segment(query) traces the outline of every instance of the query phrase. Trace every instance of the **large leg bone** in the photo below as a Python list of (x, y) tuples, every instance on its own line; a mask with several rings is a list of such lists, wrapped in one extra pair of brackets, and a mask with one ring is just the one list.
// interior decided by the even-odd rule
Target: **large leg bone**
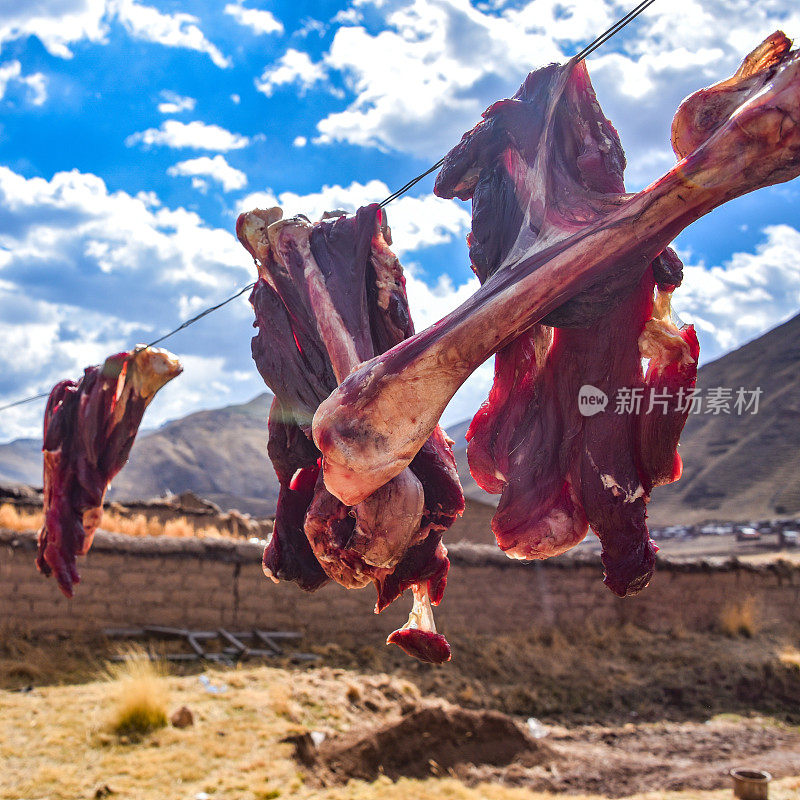
[[(694, 142), (697, 148), (654, 184), (635, 195), (620, 198), (618, 207), (573, 235), (496, 273), (467, 301), (440, 322), (367, 363), (349, 377), (319, 407), (314, 418), (314, 438), (323, 455), (325, 481), (330, 491), (347, 503), (354, 505), (403, 470), (430, 434), (451, 397), (469, 375), (494, 352), (583, 289), (618, 271), (621, 265), (639, 275), (676, 235), (692, 222), (728, 200), (759, 188), (789, 180), (800, 174), (800, 59), (797, 51), (787, 52), (783, 39), (777, 37), (763, 68), (747, 74), (733, 104), (715, 105), (715, 121), (707, 138)], [(682, 109), (692, 109), (688, 100), (679, 110), (674, 128), (682, 129)]]

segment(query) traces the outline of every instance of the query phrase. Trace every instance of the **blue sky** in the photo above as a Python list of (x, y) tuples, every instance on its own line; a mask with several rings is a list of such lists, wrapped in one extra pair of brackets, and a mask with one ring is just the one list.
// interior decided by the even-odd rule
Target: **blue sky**
[[(242, 210), (275, 203), (310, 216), (378, 200), (438, 159), (495, 99), (511, 94), (531, 68), (573, 54), (632, 6), (606, 0), (358, 0), (347, 2), (104, 0), (39, 0), (34, 3), (0, 3), (0, 321), (0, 405), (47, 389), (60, 378), (79, 376), (83, 366), (157, 335), (254, 279), (254, 268), (232, 234), (235, 218)], [(657, 0), (654, 6), (588, 60), (600, 103), (619, 131), (628, 156), (628, 187), (641, 189), (675, 162), (668, 143), (671, 117), (684, 95), (731, 74), (743, 56), (776, 27), (800, 38), (800, 13), (794, 0)], [(742, 198), (692, 226), (676, 243), (687, 264), (687, 280), (674, 301), (681, 318), (697, 325), (706, 362), (756, 336), (800, 310), (799, 180)], [(474, 290), (463, 240), (469, 223), (469, 206), (432, 197), (432, 176), (388, 208), (396, 246), (409, 275), (409, 293), (418, 330), (444, 315)], [(263, 388), (249, 357), (251, 311), (244, 297), (166, 343), (185, 364), (185, 374), (161, 393), (147, 414), (148, 427), (195, 410), (247, 400)], [(41, 403), (0, 413), (0, 441), (39, 434)], [(445, 417), (450, 423), (468, 417), (483, 399), (491, 376), (487, 365), (461, 391)]]

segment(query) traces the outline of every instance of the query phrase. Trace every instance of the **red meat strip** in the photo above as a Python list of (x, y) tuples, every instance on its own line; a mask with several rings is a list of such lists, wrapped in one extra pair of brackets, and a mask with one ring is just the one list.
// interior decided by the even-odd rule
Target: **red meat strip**
[[(656, 259), (636, 286), (629, 286), (635, 270), (624, 268), (608, 280), (581, 292), (496, 354), (494, 386), (467, 433), (469, 467), (479, 486), (502, 495), (492, 526), (500, 547), (513, 557), (535, 559), (558, 555), (581, 541), (590, 525), (602, 541), (608, 587), (623, 597), (646, 586), (655, 566), (655, 549), (647, 532), (645, 506), (654, 481), (647, 473), (651, 461), (669, 464), (669, 470), (658, 469), (660, 483), (672, 477), (677, 441), (688, 412), (648, 407), (649, 393), (640, 412), (615, 413), (614, 405), (595, 415), (582, 415), (578, 402), (581, 387), (590, 386), (612, 399), (627, 391), (635, 398), (646, 394), (639, 341), (652, 314), (655, 273), (665, 293), (681, 280), (682, 264), (670, 249)], [(496, 103), (446, 158), (434, 191), (441, 196), (473, 199), (473, 227), (468, 239), (473, 269), (482, 281), (514, 262), (514, 253), (528, 251), (541, 241), (556, 242), (599, 218), (620, 199), (625, 158), (616, 132), (600, 109), (583, 63), (547, 67), (530, 74), (514, 98)], [(692, 355), (679, 348), (663, 348), (658, 366), (653, 364), (651, 381), (663, 397), (671, 390), (687, 392), (694, 387), (698, 352), (692, 328), (674, 333), (675, 340), (694, 342)], [(642, 457), (636, 455), (640, 424), (645, 432)], [(670, 379), (660, 379), (665, 368)]]
[(110, 482), (126, 463), (145, 410), (157, 391), (182, 371), (177, 359), (166, 351), (155, 348), (143, 348), (110, 356), (102, 366), (88, 367), (78, 383), (68, 380), (58, 383), (52, 390), (45, 410), (43, 447), (44, 469), (44, 524), (39, 533), (37, 567), (46, 576), (54, 572), (61, 592), (72, 598), (74, 585), (80, 581), (75, 557), (87, 554), (103, 515), (103, 498)]
[[(253, 341), (253, 357), (264, 380), (275, 394), (269, 421), (270, 439), (268, 451), (281, 483), (274, 533), (264, 553), (264, 572), (275, 580), (291, 580), (310, 592), (331, 579), (350, 589), (373, 583), (379, 595), (375, 611), (380, 611), (410, 587), (429, 605), (441, 601), (449, 564), (441, 537), (463, 510), (464, 502), (449, 441), (437, 426), (408, 467), (355, 504), (347, 504), (327, 491), (319, 464), (320, 454), (310, 437), (311, 420), (318, 405), (360, 363), (413, 335), (402, 269), (389, 247), (390, 234), (377, 204), (360, 209), (353, 217), (333, 215), (313, 225), (301, 216), (283, 221), (280, 209), (258, 210), (242, 215), (237, 224), (238, 237), (256, 260), (260, 276), (251, 296), (258, 332)], [(434, 630), (422, 630), (421, 635), (436, 635)]]
[[(499, 153), (514, 150), (521, 156), (514, 163), (502, 160), (502, 170), (521, 179), (510, 186), (502, 174), (496, 176), (505, 196), (504, 212), (516, 220), (510, 230), (495, 231), (495, 241), (481, 234), (481, 220), (472, 220), (475, 239), (492, 260), (500, 252), (501, 265), (467, 301), (440, 322), (369, 361), (348, 376), (315, 412), (312, 434), (323, 455), (324, 480), (330, 492), (354, 504), (407, 467), (430, 434), (455, 391), (481, 363), (539, 323), (592, 325), (636, 289), (660, 254), (667, 272), (673, 260), (665, 248), (685, 226), (727, 201), (758, 188), (794, 179), (800, 172), (800, 57), (782, 33), (775, 33), (750, 55), (735, 77), (685, 100), (673, 121), (674, 147), (681, 161), (654, 184), (632, 196), (603, 183), (604, 176), (615, 176), (616, 139), (590, 102), (586, 68), (571, 61), (566, 67), (551, 67), (549, 80), (537, 78), (527, 98), (504, 102), (450, 154), (474, 166), (439, 186), (444, 192), (465, 196), (490, 189), (480, 180), (484, 169), (498, 163)], [(586, 145), (586, 152), (565, 152), (551, 164), (562, 165), (567, 179), (584, 181), (586, 199), (576, 213), (569, 196), (562, 193), (555, 178), (548, 185), (546, 210), (537, 189), (550, 173), (536, 167), (543, 140), (558, 120), (558, 103), (549, 104), (550, 95), (566, 98), (583, 118), (601, 125), (582, 129), (579, 136), (544, 148), (544, 152)], [(681, 412), (677, 406), (669, 412), (673, 422), (651, 429), (646, 420), (636, 427), (632, 460), (642, 478), (642, 489), (673, 476), (678, 468), (670, 440), (676, 438)], [(492, 127), (514, 128), (502, 119), (525, 114), (539, 91), (548, 110), (533, 154), (524, 143), (510, 143), (505, 134), (493, 135)], [(589, 467), (582, 458), (578, 486), (575, 472), (559, 464), (560, 473), (568, 478), (555, 504), (574, 520), (564, 519), (565, 538), (583, 524), (574, 507), (579, 500), (587, 512), (601, 501), (580, 495)], [(666, 350), (643, 379), (649, 384), (674, 381), (691, 383), (682, 373), (690, 364), (675, 362)], [(624, 562), (618, 565), (618, 588), (628, 592), (638, 587), (648, 558), (645, 545), (636, 557), (640, 566), (632, 570)], [(598, 476), (608, 475), (611, 492), (635, 505), (638, 486), (629, 484), (626, 467), (620, 480), (596, 461)], [(533, 334), (526, 354), (510, 360), (521, 365), (535, 357), (537, 337)], [(527, 166), (534, 165), (529, 203), (517, 190), (525, 185)], [(674, 342), (677, 328), (659, 316), (660, 321), (645, 323), (645, 337), (654, 325), (663, 324)], [(677, 332), (681, 351), (692, 357), (693, 341)], [(617, 543), (608, 539), (605, 550), (617, 561)], [(653, 275), (666, 292), (674, 281)], [(581, 308), (598, 306), (596, 319)], [(494, 486), (501, 489), (506, 482), (502, 473)], [(481, 254), (475, 251), (473, 261), (480, 270)], [(565, 442), (573, 431), (564, 430), (561, 435)], [(553, 226), (540, 230), (537, 221)]]

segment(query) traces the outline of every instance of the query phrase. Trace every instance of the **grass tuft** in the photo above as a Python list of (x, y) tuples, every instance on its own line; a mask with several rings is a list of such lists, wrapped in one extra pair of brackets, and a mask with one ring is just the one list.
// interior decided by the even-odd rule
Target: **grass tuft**
[(741, 636), (751, 638), (758, 630), (758, 617), (755, 597), (747, 596), (743, 600), (726, 604), (720, 614), (720, 628), (728, 637)]
[(794, 647), (788, 647), (779, 654), (779, 660), (782, 665), (800, 670), (800, 650)]
[(146, 651), (139, 645), (128, 645), (120, 650), (121, 661), (108, 663), (105, 668), (105, 676), (110, 688), (110, 705), (108, 728), (119, 736), (126, 736), (135, 740), (167, 725), (168, 693), (165, 678), (167, 671), (164, 664), (151, 661)]

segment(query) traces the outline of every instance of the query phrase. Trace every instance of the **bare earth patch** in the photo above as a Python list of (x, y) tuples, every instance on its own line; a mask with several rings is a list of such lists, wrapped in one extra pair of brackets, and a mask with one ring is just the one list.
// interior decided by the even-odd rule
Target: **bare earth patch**
[[(39, 687), (26, 692), (0, 691), (0, 796), (3, 800), (92, 798), (99, 791), (112, 798), (192, 798), (202, 791), (213, 797), (258, 800), (281, 797), (378, 800), (424, 797), (428, 800), (538, 800), (567, 792), (573, 798), (634, 797), (640, 800), (729, 798), (726, 773), (732, 764), (769, 769), (776, 777), (770, 798), (780, 800), (796, 797), (800, 780), (800, 735), (797, 730), (768, 719), (720, 719), (707, 723), (670, 723), (549, 727), (545, 739), (532, 739), (523, 721), (493, 712), (470, 712), (445, 702), (422, 697), (415, 683), (396, 676), (359, 673), (325, 667), (299, 671), (262, 667), (211, 671), (203, 674), (161, 678), (169, 695), (169, 712), (186, 705), (194, 715), (194, 725), (183, 729), (168, 727), (134, 742), (108, 731), (107, 711), (114, 692), (113, 682), (95, 681), (80, 685)], [(324, 757), (320, 769), (300, 762), (290, 738), (312, 733), (325, 735), (318, 752)], [(462, 746), (469, 757), (457, 755)]]

